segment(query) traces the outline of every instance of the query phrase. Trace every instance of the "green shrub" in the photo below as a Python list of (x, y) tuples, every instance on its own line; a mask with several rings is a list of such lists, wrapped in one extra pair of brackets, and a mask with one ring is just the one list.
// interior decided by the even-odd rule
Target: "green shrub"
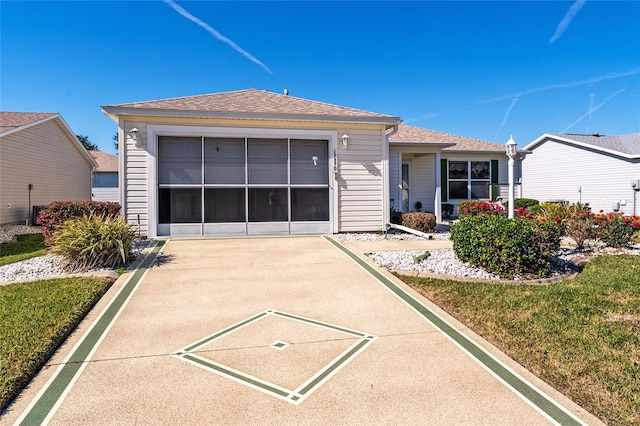
[(64, 257), (66, 266), (71, 270), (87, 270), (97, 268), (115, 268), (123, 265), (133, 258), (133, 250), (132, 246), (136, 238), (135, 233), (122, 217), (108, 217), (91, 215), (67, 221), (55, 232), (53, 252)]
[(545, 218), (548, 221), (562, 221), (567, 215), (568, 208), (563, 203), (557, 202), (545, 202), (540, 204), (539, 211), (537, 212), (538, 216)]
[(402, 212), (399, 211), (392, 207), (391, 206), (390, 213), (390, 222), (394, 224), (402, 224)]
[(429, 233), (434, 232), (436, 223), (436, 218), (433, 213), (421, 212), (410, 212), (402, 214), (402, 225), (406, 227), (414, 229), (421, 232)]
[(533, 220), (523, 217), (513, 220), (504, 215), (487, 214), (483, 215), (465, 217), (451, 227), (451, 235), (454, 251), (459, 259), (505, 278), (511, 278), (515, 276), (547, 276), (550, 272), (551, 260), (559, 248), (561, 232), (555, 223), (544, 222)]
[(517, 208), (523, 208), (528, 209), (533, 206), (536, 206), (540, 204), (538, 200), (534, 199), (526, 198), (519, 198), (514, 200), (514, 207)]
[(506, 211), (500, 205), (487, 201), (471, 200), (466, 201), (462, 201), (457, 204), (458, 216), (460, 218), (471, 216), (481, 215), (488, 214), (506, 214)]
[(36, 222), (42, 226), (42, 232), (45, 238), (45, 242), (50, 245), (54, 237), (54, 234), (66, 221), (92, 215), (105, 217), (105, 218), (118, 216), (121, 208), (119, 203), (113, 202), (85, 201), (67, 201), (65, 202), (55, 202), (51, 203), (41, 210)]

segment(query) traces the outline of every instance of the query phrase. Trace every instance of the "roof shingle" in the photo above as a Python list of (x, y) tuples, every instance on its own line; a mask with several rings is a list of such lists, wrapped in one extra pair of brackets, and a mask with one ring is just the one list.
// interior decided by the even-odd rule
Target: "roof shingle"
[(398, 117), (315, 101), (254, 89), (242, 90), (192, 96), (110, 105), (102, 107), (107, 111), (129, 109), (132, 113), (136, 110), (156, 111), (191, 112), (234, 115), (300, 116), (366, 119), (374, 119), (395, 122), (400, 122)]
[(0, 112), (0, 133), (32, 123), (51, 116), (56, 115), (56, 113), (47, 113), (25, 112)]
[(93, 150), (88, 152), (91, 155), (98, 165), (96, 169), (97, 172), (118, 172), (119, 169), (118, 158), (117, 156), (104, 152), (96, 150)]
[(424, 143), (440, 143), (447, 144), (454, 143), (457, 145), (443, 148), (442, 152), (455, 151), (468, 151), (473, 152), (477, 151), (494, 152), (505, 152), (505, 147), (501, 145), (483, 141), (432, 130), (415, 127), (401, 124), (398, 128), (398, 132), (389, 138), (390, 142), (395, 143), (413, 143), (417, 144)]
[(616, 136), (612, 136), (593, 134), (589, 135), (581, 134), (550, 134), (548, 135), (572, 140), (595, 147), (624, 154), (631, 156), (636, 156), (640, 155), (640, 133), (633, 133), (631, 134)]

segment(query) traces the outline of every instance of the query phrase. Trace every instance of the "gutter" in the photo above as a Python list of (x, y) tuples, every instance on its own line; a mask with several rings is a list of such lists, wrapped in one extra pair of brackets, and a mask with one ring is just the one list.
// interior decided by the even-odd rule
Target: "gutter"
[(396, 229), (422, 237), (431, 240), (433, 239), (433, 236), (429, 234), (410, 228), (401, 225), (390, 223), (387, 224), (387, 229)]

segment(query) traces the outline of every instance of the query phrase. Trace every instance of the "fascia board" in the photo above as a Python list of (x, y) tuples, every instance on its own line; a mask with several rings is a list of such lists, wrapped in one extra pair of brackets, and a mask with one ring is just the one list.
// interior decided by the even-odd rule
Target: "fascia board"
[(103, 106), (102, 108), (104, 113), (111, 118), (115, 116), (146, 116), (180, 118), (210, 118), (233, 119), (258, 120), (295, 121), (328, 122), (373, 124), (386, 124), (393, 125), (401, 123), (401, 118), (392, 116), (386, 117), (347, 117), (319, 115), (299, 115), (240, 113), (209, 112), (197, 111), (167, 110), (137, 109)]

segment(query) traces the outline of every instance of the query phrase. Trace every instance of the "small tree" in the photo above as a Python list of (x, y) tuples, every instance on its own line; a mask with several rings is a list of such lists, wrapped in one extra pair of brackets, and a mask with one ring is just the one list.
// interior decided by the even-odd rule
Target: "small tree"
[(88, 137), (89, 136), (85, 136), (76, 134), (76, 136), (80, 142), (81, 142), (85, 149), (89, 151), (98, 150), (98, 146), (95, 144), (91, 143)]

